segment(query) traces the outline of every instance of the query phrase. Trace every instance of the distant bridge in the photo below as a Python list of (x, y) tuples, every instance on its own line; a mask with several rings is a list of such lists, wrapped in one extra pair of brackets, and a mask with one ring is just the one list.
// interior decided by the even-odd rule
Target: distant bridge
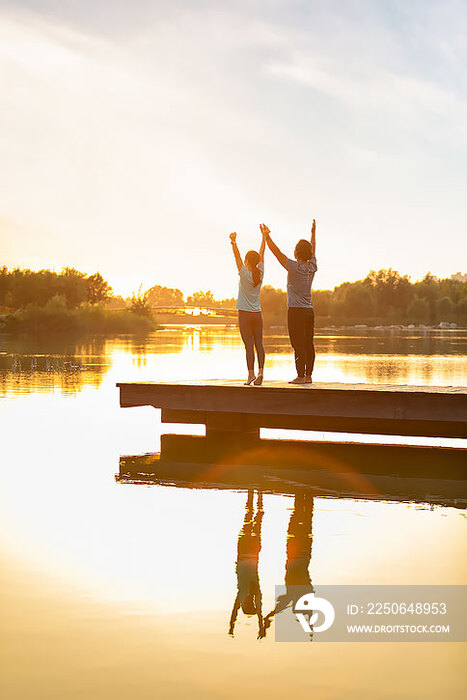
[(191, 305), (179, 306), (158, 306), (152, 305), (151, 307), (154, 311), (163, 313), (182, 314), (194, 316), (204, 315), (211, 316), (226, 316), (237, 317), (237, 310), (232, 308), (228, 308), (208, 306)]

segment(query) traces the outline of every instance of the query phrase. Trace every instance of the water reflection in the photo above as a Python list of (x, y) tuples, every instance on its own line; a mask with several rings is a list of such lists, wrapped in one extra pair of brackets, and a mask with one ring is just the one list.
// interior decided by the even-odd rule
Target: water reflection
[(254, 509), (254, 491), (249, 489), (246, 504), (244, 521), (238, 537), (236, 569), (237, 581), (237, 592), (232, 611), (229, 626), (229, 634), (233, 636), (239, 609), (247, 616), (256, 616), (258, 621), (258, 640), (264, 636), (264, 630), (262, 614), (262, 597), (258, 571), (259, 557), (261, 549), (261, 529), (264, 512), (263, 507), (263, 499), (261, 491), (258, 491), (256, 513)]
[[(315, 339), (318, 351), (331, 354), (352, 355), (358, 354), (371, 355), (385, 354), (392, 355), (466, 355), (467, 346), (467, 333), (465, 329), (448, 330), (430, 329), (317, 329)], [(273, 335), (267, 336), (268, 348), (270, 352), (282, 352), (288, 343), (288, 336), (281, 332), (277, 332)]]
[(6, 352), (0, 353), (0, 396), (6, 397), (9, 393), (20, 394), (38, 391), (53, 392), (58, 391), (65, 396), (71, 396), (77, 393), (86, 385), (98, 388), (109, 364), (105, 354), (105, 347), (100, 344), (90, 344), (68, 348), (50, 348), (51, 352), (17, 353), (19, 347), (15, 346), (15, 352)]
[[(156, 450), (161, 427), (154, 409), (119, 410), (115, 382), (230, 376), (243, 377), (244, 354), (236, 328), (166, 330), (143, 340), (126, 337), (75, 344), (0, 339), (1, 527), (2, 645), (4, 640), (3, 696), (14, 698), (150, 698), (235, 698), (240, 689), (270, 697), (375, 698), (375, 690), (390, 697), (463, 697), (462, 651), (458, 645), (419, 644), (407, 655), (407, 645), (347, 645), (345, 654), (336, 653), (336, 645), (274, 644), (275, 585), (313, 572), (313, 583), (463, 583), (465, 579), (465, 512), (449, 507), (426, 505), (444, 502), (440, 491), (393, 490), (372, 476), (375, 500), (362, 500), (353, 493), (338, 499), (338, 484), (314, 484), (303, 498), (304, 473), (238, 480), (222, 489), (204, 473), (202, 482), (166, 471), (166, 486), (118, 484), (112, 478), (120, 455)], [(363, 381), (375, 367), (376, 382), (392, 361), (391, 380), (424, 383), (427, 363), (434, 384), (459, 384), (465, 376), (464, 359), (448, 350), (436, 357), (415, 353), (390, 356), (384, 347), (375, 353), (346, 352), (352, 341), (335, 337), (322, 341), (317, 376), (318, 381)], [(240, 522), (253, 489), (252, 523), (260, 514), (258, 489), (264, 502), (257, 572), (263, 612), (272, 628), (258, 644), (259, 617), (248, 617), (239, 609), (232, 641), (227, 633), (230, 610), (239, 585), (235, 570)], [(293, 362), (285, 333), (270, 336), (269, 377), (285, 378)], [(82, 372), (45, 372), (45, 356), (82, 363)], [(36, 359), (33, 372), (12, 373), (14, 355)], [(398, 500), (422, 499), (422, 503), (385, 502), (386, 496)], [(255, 578), (256, 553), (250, 577)], [(234, 668), (236, 682), (228, 686)]]
[(304, 492), (295, 494), (293, 509), (288, 526), (287, 535), (285, 574), (284, 580), (286, 592), (278, 596), (275, 607), (266, 616), (264, 620), (264, 635), (271, 624), (273, 617), (281, 612), (291, 605), (294, 607), (297, 601), (301, 596), (314, 590), (309, 570), (312, 553), (312, 527), (314, 503), (314, 498), (308, 493)]
[[(0, 334), (0, 395), (58, 390), (65, 395), (74, 395), (87, 385), (97, 389), (107, 375), (116, 381), (170, 380), (184, 378), (241, 378), (243, 374), (243, 348), (236, 326), (197, 328), (193, 327), (167, 328), (141, 338), (126, 336), (109, 339), (97, 338), (78, 343), (62, 339), (11, 338)], [(316, 342), (318, 356), (315, 373), (316, 381), (452, 385), (464, 384), (466, 375), (467, 331), (361, 331), (317, 331)], [(292, 353), (286, 332), (282, 330), (266, 334), (266, 379), (287, 379), (292, 372)], [(83, 372), (70, 371), (74, 365), (82, 368)]]
[(258, 491), (256, 514), (254, 510), (254, 490), (248, 490), (244, 521), (238, 537), (236, 569), (237, 579), (237, 593), (231, 615), (229, 626), (229, 634), (233, 636), (237, 618), (240, 608), (246, 616), (256, 616), (258, 623), (257, 639), (263, 639), (275, 616), (291, 605), (293, 606), (302, 595), (313, 590), (309, 569), (312, 552), (312, 525), (314, 498), (308, 493), (304, 492), (295, 494), (293, 507), (287, 531), (285, 574), (286, 593), (278, 596), (275, 607), (263, 618), (262, 613), (262, 596), (258, 571), (259, 557), (261, 549), (261, 529), (264, 512), (262, 491)]

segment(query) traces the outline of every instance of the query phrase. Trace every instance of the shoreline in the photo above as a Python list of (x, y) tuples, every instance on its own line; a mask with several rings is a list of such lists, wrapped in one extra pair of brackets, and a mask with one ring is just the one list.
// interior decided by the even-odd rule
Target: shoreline
[[(147, 330), (119, 331), (94, 330), (90, 331), (69, 330), (31, 329), (25, 328), (17, 329), (6, 329), (4, 324), (0, 323), (0, 337), (18, 338), (31, 337), (39, 338), (44, 337), (88, 338), (95, 337), (110, 338), (120, 336), (140, 337), (164, 330), (204, 328), (237, 328), (236, 320), (227, 323), (222, 320), (208, 321), (204, 319), (194, 318), (193, 320), (179, 323), (157, 323), (154, 327)], [(346, 331), (373, 332), (378, 331), (382, 332), (395, 331), (425, 333), (438, 332), (467, 332), (467, 327), (459, 326), (455, 324), (429, 326), (425, 325), (412, 325), (394, 324), (385, 326), (381, 325), (374, 326), (365, 324), (345, 325), (320, 325), (318, 322), (315, 326), (315, 334), (324, 331), (341, 332)], [(287, 332), (287, 326), (276, 324), (264, 327), (264, 334), (274, 331), (282, 331)]]
[[(458, 324), (438, 325), (429, 326), (427, 325), (405, 325), (401, 324), (383, 325), (352, 324), (346, 325), (320, 325), (319, 322), (315, 325), (315, 332), (318, 330), (368, 330), (372, 331), (377, 330), (385, 331), (392, 330), (421, 331), (467, 331), (467, 327), (456, 325)], [(202, 326), (207, 327), (211, 326), (224, 327), (237, 327), (236, 319), (230, 322), (225, 322), (220, 320), (210, 321), (202, 320), (197, 317), (189, 322), (169, 323), (165, 322), (161, 323), (161, 328), (178, 328), (198, 326)], [(287, 330), (287, 325), (274, 324), (264, 327), (264, 331), (275, 330)]]

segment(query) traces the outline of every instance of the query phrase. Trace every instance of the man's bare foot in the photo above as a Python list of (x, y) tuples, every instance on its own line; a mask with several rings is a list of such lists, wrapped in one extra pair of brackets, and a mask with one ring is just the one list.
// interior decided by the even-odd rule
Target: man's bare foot
[(301, 377), (297, 376), (296, 378), (288, 382), (290, 384), (304, 384), (305, 382), (305, 377)]
[(312, 379), (311, 375), (306, 375), (305, 378), (305, 383), (308, 384), (312, 384)]
[(249, 371), (248, 374), (248, 378), (246, 382), (243, 384), (247, 385), (247, 386), (252, 384), (255, 380), (255, 376), (254, 371)]
[(258, 386), (262, 384), (263, 380), (263, 372), (261, 369), (258, 373), (258, 375), (254, 381), (254, 385)]

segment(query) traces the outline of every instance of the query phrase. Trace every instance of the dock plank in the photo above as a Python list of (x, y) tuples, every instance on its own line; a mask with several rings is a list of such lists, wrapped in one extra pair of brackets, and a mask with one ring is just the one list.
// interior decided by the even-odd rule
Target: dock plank
[(300, 385), (278, 380), (265, 381), (262, 386), (245, 386), (243, 380), (233, 379), (199, 379), (197, 380), (182, 380), (175, 382), (170, 381), (121, 382), (116, 383), (117, 387), (128, 386), (169, 387), (179, 386), (194, 387), (234, 387), (246, 391), (264, 392), (272, 389), (290, 392), (335, 389), (346, 391), (352, 391), (357, 390), (361, 391), (401, 393), (416, 393), (420, 392), (432, 394), (457, 394), (467, 396), (467, 386), (440, 386), (388, 384), (389, 383), (371, 384), (360, 382), (347, 383), (316, 382), (309, 384)]
[(118, 383), (121, 407), (150, 405), (162, 409), (163, 422), (209, 423), (209, 417), (213, 414), (225, 415), (225, 429), (229, 429), (228, 415), (242, 414), (248, 417), (247, 421), (251, 429), (262, 427), (308, 430), (445, 437), (467, 437), (467, 387), (445, 387), (348, 383), (317, 383), (310, 385), (293, 385), (283, 382), (268, 382), (259, 387), (247, 387), (239, 380), (206, 380), (198, 381)]

